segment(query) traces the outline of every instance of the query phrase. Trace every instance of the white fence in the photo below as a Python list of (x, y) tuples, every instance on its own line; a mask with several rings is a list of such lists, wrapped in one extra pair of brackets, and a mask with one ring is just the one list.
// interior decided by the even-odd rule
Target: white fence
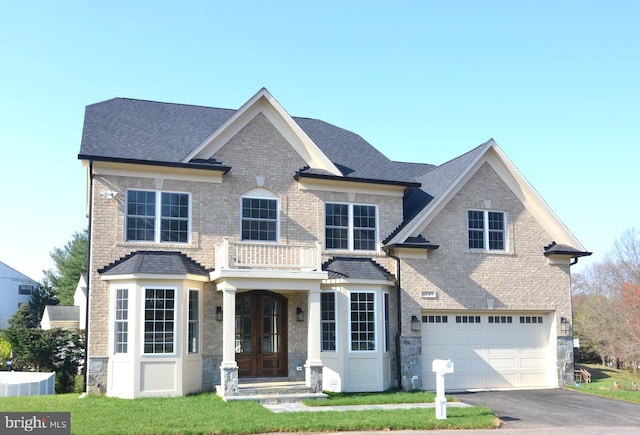
[(0, 397), (17, 396), (48, 395), (53, 395), (55, 391), (55, 372), (18, 372), (12, 371), (10, 372), (0, 372)]

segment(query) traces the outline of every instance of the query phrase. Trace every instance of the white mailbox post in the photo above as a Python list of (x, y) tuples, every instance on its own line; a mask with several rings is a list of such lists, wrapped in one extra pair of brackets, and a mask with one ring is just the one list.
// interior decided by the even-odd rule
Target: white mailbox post
[(432, 363), (432, 371), (436, 373), (436, 396), (435, 401), (436, 419), (446, 419), (446, 403), (445, 392), (444, 375), (448, 373), (454, 373), (454, 363), (450, 360), (435, 359)]

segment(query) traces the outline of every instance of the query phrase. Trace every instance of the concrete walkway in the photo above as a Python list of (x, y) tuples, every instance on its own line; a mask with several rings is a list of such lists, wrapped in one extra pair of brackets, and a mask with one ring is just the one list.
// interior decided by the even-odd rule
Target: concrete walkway
[[(435, 403), (417, 403), (395, 404), (349, 405), (351, 406), (316, 406), (312, 407), (299, 403), (266, 404), (261, 405), (275, 413), (290, 412), (312, 412), (335, 411), (350, 411), (373, 410), (413, 409), (435, 409)], [(448, 402), (446, 407), (468, 407), (473, 406), (468, 404), (459, 402)]]

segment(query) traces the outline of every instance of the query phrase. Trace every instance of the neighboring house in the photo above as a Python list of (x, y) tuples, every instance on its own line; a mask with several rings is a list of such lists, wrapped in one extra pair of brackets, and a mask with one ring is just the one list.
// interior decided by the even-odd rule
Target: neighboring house
[(74, 293), (74, 306), (78, 306), (80, 310), (79, 315), (79, 324), (78, 328), (82, 330), (86, 330), (86, 320), (87, 298), (87, 279), (85, 274), (80, 276), (78, 284)]
[(90, 233), (88, 360), (88, 392), (121, 397), (171, 396), (216, 389), (220, 395), (234, 395), (240, 377), (279, 377), (305, 381), (311, 389), (338, 391), (381, 391), (391, 387), (435, 389), (431, 360), (452, 358), (456, 372), (447, 379), (447, 389), (555, 387), (573, 382), (570, 267), (581, 256), (589, 255), (492, 140), (440, 166), (391, 161), (356, 134), (316, 119), (291, 117), (264, 88), (237, 110), (232, 110), (118, 98), (87, 106), (79, 158), (88, 170)]
[(80, 317), (80, 306), (71, 306), (47, 305), (44, 310), (40, 325), (41, 329), (48, 330), (57, 328), (64, 329), (79, 329)]
[(38, 282), (21, 273), (0, 261), (0, 295), (2, 302), (0, 305), (0, 329), (8, 328), (8, 319), (15, 313), (19, 306), (30, 301), (33, 292), (38, 286)]

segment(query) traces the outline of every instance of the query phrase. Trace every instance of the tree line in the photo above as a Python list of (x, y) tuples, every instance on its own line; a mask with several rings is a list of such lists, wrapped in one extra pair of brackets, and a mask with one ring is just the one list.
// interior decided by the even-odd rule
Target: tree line
[(618, 368), (629, 367), (637, 374), (640, 361), (640, 234), (634, 229), (628, 229), (614, 243), (611, 251), (605, 256), (603, 261), (590, 265), (581, 273), (576, 275), (572, 287), (574, 334), (580, 341), (580, 353), (582, 360), (594, 360), (604, 365), (614, 365)]

